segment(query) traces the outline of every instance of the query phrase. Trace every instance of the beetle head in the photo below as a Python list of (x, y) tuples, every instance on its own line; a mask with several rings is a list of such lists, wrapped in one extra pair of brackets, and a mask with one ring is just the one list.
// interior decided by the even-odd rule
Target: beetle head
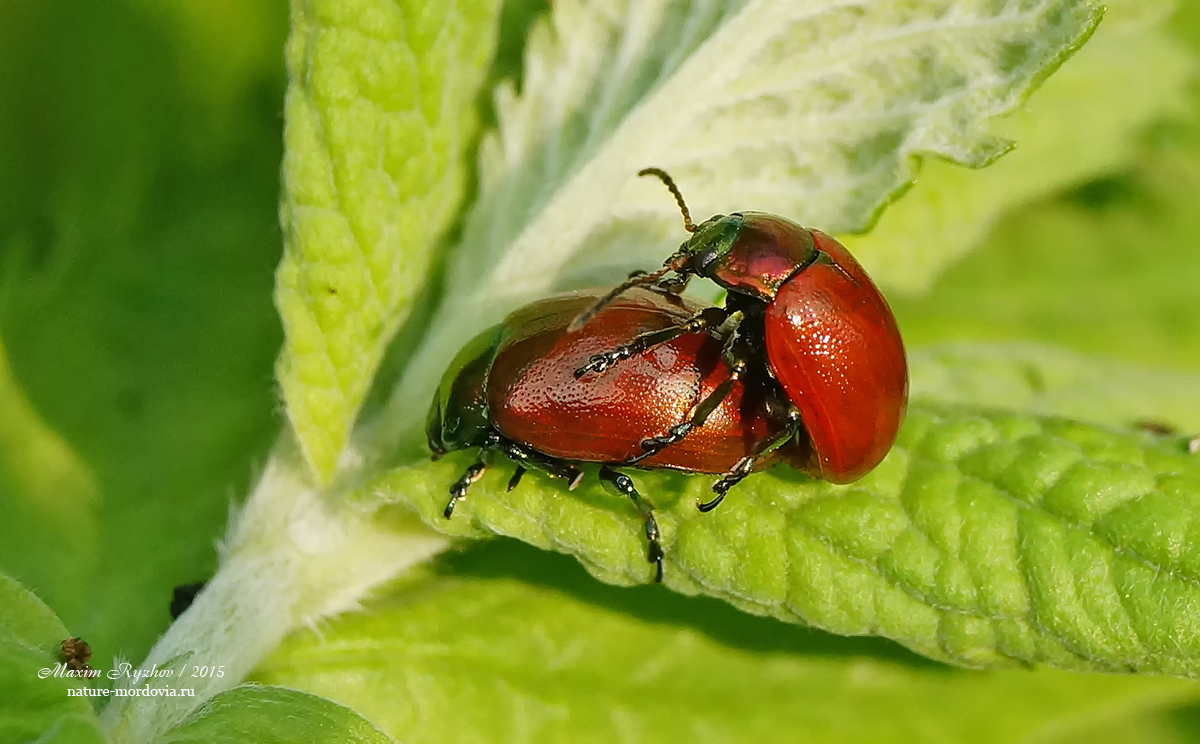
[(811, 233), (796, 223), (775, 215), (757, 212), (736, 212), (728, 215), (716, 215), (698, 226), (696, 232), (683, 244), (676, 255), (685, 258), (680, 270), (708, 278), (731, 291), (768, 301), (772, 300), (781, 284), (816, 259), (817, 252)]
[(503, 332), (503, 326), (499, 325), (484, 331), (465, 345), (448, 368), (432, 401), (426, 424), (428, 445), (435, 460), (448, 452), (478, 446), (491, 429), (486, 395), (488, 374)]

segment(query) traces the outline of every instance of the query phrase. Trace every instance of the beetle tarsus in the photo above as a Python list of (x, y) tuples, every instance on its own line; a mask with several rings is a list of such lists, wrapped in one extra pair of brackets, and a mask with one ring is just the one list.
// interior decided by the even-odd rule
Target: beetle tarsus
[(663, 552), (660, 540), (660, 533), (658, 525), (653, 513), (649, 513), (645, 520), (645, 533), (648, 541), (647, 550), (647, 561), (656, 567), (655, 583), (662, 583), (663, 577)]
[(729, 315), (722, 307), (708, 307), (681, 323), (663, 329), (647, 332), (636, 337), (629, 343), (601, 354), (593, 355), (586, 364), (574, 371), (574, 377), (580, 378), (587, 374), (603, 372), (619, 362), (673, 340), (683, 335), (705, 331), (722, 325)]
[(666, 434), (644, 439), (640, 443), (643, 453), (629, 460), (625, 464), (635, 464), (655, 455), (667, 447), (680, 441), (695, 428), (702, 427), (708, 418), (731, 392), (734, 386), (743, 375), (746, 368), (745, 361), (737, 360), (732, 366), (729, 376), (710, 394), (698, 404), (693, 414), (688, 420), (670, 427)]
[[(726, 493), (753, 472), (761, 453), (754, 455), (746, 456), (739, 461), (713, 485), (712, 490), (723, 498)], [(707, 509), (700, 509), (704, 511), (710, 511), (715, 505)]]
[(589, 373), (599, 373), (604, 371), (613, 363), (610, 359), (610, 355), (601, 354), (599, 355), (593, 355), (585, 365), (575, 370), (573, 374), (576, 378), (580, 378)]
[(801, 425), (801, 419), (798, 411), (793, 408), (788, 414), (789, 424), (775, 437), (761, 441), (755, 449), (754, 454), (743, 457), (732, 468), (713, 484), (712, 489), (717, 497), (707, 502), (698, 502), (697, 506), (700, 512), (710, 512), (722, 502), (729, 490), (753, 473), (759, 460), (773, 452), (785, 444), (794, 436)]
[(644, 532), (647, 539), (647, 561), (656, 566), (655, 583), (661, 583), (663, 574), (663, 562), (664, 552), (661, 545), (659, 527), (652, 507), (642, 499), (630, 477), (604, 464), (599, 474), (606, 487), (620, 495), (624, 495), (635, 505), (644, 522)]
[(710, 512), (720, 505), (731, 488), (739, 483), (752, 472), (758, 456), (747, 456), (741, 460), (726, 474), (713, 485), (712, 489), (716, 496), (708, 502), (697, 502), (697, 509), (703, 513)]
[(644, 439), (640, 443), (643, 453), (627, 462), (633, 465), (657, 454), (667, 447), (682, 440), (694, 427), (690, 420), (676, 425), (669, 428), (667, 434)]
[(513, 491), (519, 484), (526, 470), (523, 466), (518, 465), (514, 473), (508, 482), (506, 490), (509, 492)]
[(655, 566), (655, 583), (662, 584), (664, 572), (663, 563), (663, 551), (659, 542), (655, 541), (648, 544), (647, 557), (648, 562)]
[(445, 519), (450, 519), (458, 502), (466, 497), (468, 491), (472, 485), (480, 479), (490, 465), (490, 449), (486, 449), (481, 452), (478, 460), (470, 465), (459, 479), (449, 489), (451, 497), (443, 512)]

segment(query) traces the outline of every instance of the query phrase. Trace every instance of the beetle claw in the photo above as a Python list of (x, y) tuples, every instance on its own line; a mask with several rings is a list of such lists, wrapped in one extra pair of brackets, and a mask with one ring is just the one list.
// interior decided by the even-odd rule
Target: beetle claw
[(712, 500), (705, 502), (697, 501), (697, 507), (700, 512), (705, 513), (709, 512), (716, 508), (724, 499), (726, 494), (723, 492), (718, 492), (718, 495)]
[(577, 369), (573, 373), (574, 377), (578, 379), (590, 373), (599, 373), (605, 371), (610, 365), (608, 358), (603, 355), (593, 355), (586, 364)]
[(653, 541), (648, 544), (647, 558), (648, 562), (655, 565), (655, 583), (662, 583), (663, 579), (663, 562), (664, 554), (661, 546), (657, 541)]
[(507, 491), (510, 492), (514, 490), (519, 484), (523, 476), (526, 471), (524, 467), (518, 466), (507, 484)]

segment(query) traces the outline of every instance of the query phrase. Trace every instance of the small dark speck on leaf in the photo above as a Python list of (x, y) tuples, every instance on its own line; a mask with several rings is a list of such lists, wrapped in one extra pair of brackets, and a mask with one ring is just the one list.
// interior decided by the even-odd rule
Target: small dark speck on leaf
[(1135, 423), (1136, 428), (1149, 434), (1166, 437), (1174, 435), (1178, 433), (1176, 429), (1170, 425), (1159, 421), (1143, 420)]
[(83, 671), (88, 669), (87, 665), (92, 657), (92, 651), (88, 643), (82, 639), (77, 637), (65, 639), (60, 645), (60, 652), (64, 663), (68, 669), (75, 671)]
[(178, 619), (190, 606), (199, 592), (204, 588), (207, 582), (196, 582), (188, 584), (181, 585), (174, 588), (172, 600), (170, 604), (170, 612), (173, 619)]

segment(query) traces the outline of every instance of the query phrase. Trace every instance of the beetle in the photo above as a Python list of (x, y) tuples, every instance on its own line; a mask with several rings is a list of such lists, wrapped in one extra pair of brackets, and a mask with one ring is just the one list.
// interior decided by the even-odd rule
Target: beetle
[[(811, 472), (814, 467), (813, 451), (806, 438), (797, 435), (786, 394), (765, 372), (765, 366), (733, 375), (722, 340), (713, 328), (676, 335), (626, 359), (618, 368), (596, 380), (581, 384), (573, 372), (594, 356), (626, 339), (672, 329), (711, 310), (674, 293), (646, 288), (631, 288), (597, 308), (595, 321), (580, 331), (567, 332), (572, 321), (607, 295), (601, 290), (566, 293), (528, 304), (464, 345), (441, 381), (427, 418), (427, 441), (435, 459), (454, 450), (479, 449), (477, 458), (452, 487), (444, 514), (447, 519), (500, 451), (518, 465), (508, 487), (514, 489), (528, 467), (538, 469), (575, 487), (583, 476), (583, 463), (597, 463), (606, 488), (630, 499), (639, 511), (648, 541), (647, 560), (655, 566), (655, 581), (661, 581), (663, 552), (653, 509), (619, 466), (721, 474), (733, 484), (749, 473), (780, 461)], [(706, 409), (686, 439), (656, 452), (643, 451), (639, 442), (667, 431), (698, 409)]]
[[(718, 328), (726, 342), (726, 359), (735, 378), (747, 369), (757, 347), (765, 350), (766, 372), (782, 386), (815, 451), (818, 477), (834, 483), (851, 483), (875, 468), (893, 445), (906, 410), (909, 384), (905, 349), (894, 316), (882, 294), (846, 248), (830, 236), (773, 214), (744, 211), (716, 215), (696, 226), (678, 188), (667, 172), (649, 167), (638, 174), (659, 177), (675, 198), (690, 236), (656, 273), (635, 273), (572, 322), (571, 329), (584, 328), (603, 307), (634, 287), (652, 284), (675, 293), (681, 291), (693, 275), (708, 278), (728, 291), (724, 308), (707, 309), (671, 328), (649, 332), (597, 355), (576, 370), (576, 377), (597, 374), (678, 335)], [(644, 453), (656, 453), (688, 437), (695, 419), (677, 424), (667, 435), (642, 441)], [(718, 497), (704, 506), (711, 508), (723, 498), (728, 482), (720, 481), (714, 487)]]

